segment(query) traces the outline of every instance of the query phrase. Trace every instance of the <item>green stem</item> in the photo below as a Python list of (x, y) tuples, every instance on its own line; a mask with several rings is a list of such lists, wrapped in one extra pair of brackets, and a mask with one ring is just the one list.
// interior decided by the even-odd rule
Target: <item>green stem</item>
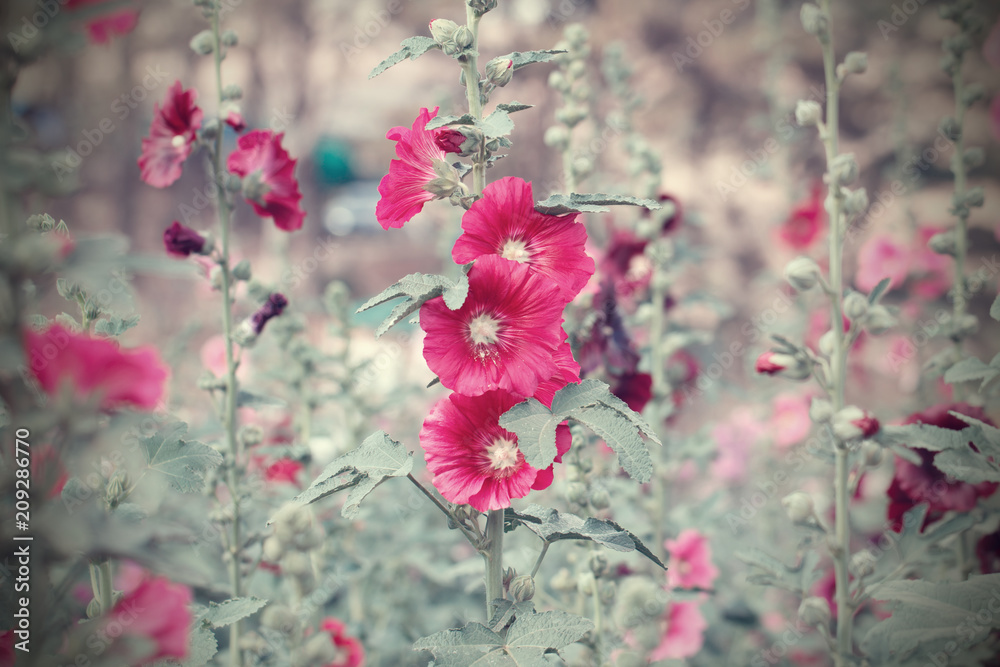
[(497, 599), (502, 599), (504, 595), (503, 586), (503, 568), (502, 559), (503, 545), (504, 509), (489, 510), (486, 529), (486, 549), (484, 555), (486, 570), (486, 616), (488, 623), (492, 618), (492, 602)]
[[(965, 278), (965, 270), (968, 248), (967, 230), (969, 210), (963, 205), (959, 205), (957, 209), (955, 233), (955, 243), (953, 320), (957, 325), (964, 318), (967, 306), (967, 296)], [(952, 75), (956, 112), (956, 120), (960, 133), (954, 144), (956, 149), (951, 161), (955, 184), (954, 189), (956, 202), (961, 202), (966, 195), (967, 181), (967, 173), (964, 161), (964, 121), (966, 106), (962, 98), (964, 94), (964, 84), (962, 78), (960, 61)], [(953, 385), (956, 400), (960, 401), (965, 400), (967, 384), (957, 383)], [(953, 341), (956, 359), (961, 358), (962, 339), (956, 335)]]
[(447, 516), (457, 525), (461, 531), (474, 547), (480, 549), (480, 541), (477, 536), (469, 532), (467, 528), (460, 522), (448, 508), (444, 505), (415, 478), (409, 473), (406, 477)]
[[(466, 5), (467, 26), (472, 33), (473, 39), (469, 53), (462, 64), (465, 77), (465, 83), (469, 112), (476, 120), (481, 120), (483, 116), (480, 82), (480, 78), (478, 70), (478, 32), (480, 19), (470, 5)], [(483, 145), (474, 159), (473, 166), (473, 190), (475, 195), (481, 195), (485, 187), (486, 181), (486, 162), (485, 149)]]
[[(848, 453), (843, 443), (835, 443), (835, 543), (832, 549), (836, 584), (835, 597), (839, 611), (837, 621), (837, 652), (834, 657), (837, 667), (848, 666), (852, 653), (853, 612), (849, 598), (848, 566), (850, 554), (849, 507), (848, 479), (849, 475)], [(838, 185), (829, 171), (832, 192), (827, 196), (830, 227), (829, 263), (830, 267), (831, 330), (834, 334), (834, 347), (831, 363), (831, 396), (835, 412), (845, 406), (845, 393), (848, 344), (843, 329), (843, 209), (843, 198)], [(823, 138), (828, 169), (839, 153), (839, 94), (840, 82), (836, 72), (835, 52), (833, 42), (831, 0), (822, 0), (821, 7), (827, 19), (827, 32), (821, 39), (827, 95), (825, 131)]]
[(544, 541), (542, 548), (535, 562), (530, 574), (531, 577), (535, 577), (545, 556), (550, 544), (548, 541)]
[(102, 616), (109, 614), (113, 608), (113, 581), (112, 566), (110, 560), (103, 560), (98, 567), (98, 578), (100, 590), (99, 601)]
[[(213, 176), (219, 193), (217, 210), (220, 230), (221, 250), (220, 265), (222, 277), (223, 306), (222, 311), (227, 369), (225, 403), (223, 416), (226, 444), (230, 459), (227, 471), (227, 483), (233, 505), (231, 531), (229, 542), (229, 575), (232, 597), (237, 598), (243, 595), (240, 568), (241, 538), (240, 513), (240, 497), (238, 465), (241, 458), (237, 436), (237, 407), (238, 385), (236, 374), (237, 366), (234, 353), (232, 303), (232, 277), (230, 267), (230, 225), (231, 213), (226, 191), (222, 157), (223, 147), (223, 125), (220, 118), (214, 145), (213, 164)], [(218, 103), (220, 110), (222, 105), (222, 49), (219, 11), (217, 7), (212, 16), (212, 29), (215, 40), (214, 61)], [(237, 622), (230, 626), (230, 664), (234, 667), (241, 667), (243, 663), (240, 647), (241, 623)]]
[[(653, 398), (650, 417), (653, 428), (659, 430), (665, 418), (663, 414), (670, 388), (666, 378), (666, 361), (664, 357), (662, 344), (664, 335), (666, 315), (663, 306), (666, 295), (666, 282), (662, 276), (664, 269), (660, 262), (656, 262), (651, 287), (651, 298), (652, 306), (650, 328), (650, 356)], [(654, 485), (656, 501), (653, 548), (662, 555), (666, 555), (664, 549), (668, 481), (664, 474), (658, 474), (653, 477), (656, 481)], [(658, 457), (662, 464), (666, 454), (666, 448), (659, 448)]]

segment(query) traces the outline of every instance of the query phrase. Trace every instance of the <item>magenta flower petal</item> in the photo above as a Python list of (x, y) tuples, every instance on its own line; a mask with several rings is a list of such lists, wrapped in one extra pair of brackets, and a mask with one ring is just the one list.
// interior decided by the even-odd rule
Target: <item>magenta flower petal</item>
[(255, 200), (248, 200), (260, 217), (271, 217), (278, 228), (285, 231), (295, 231), (302, 227), (305, 215), (299, 206), (302, 196), (294, 173), (296, 162), (281, 145), (283, 134), (277, 134), (269, 130), (254, 130), (240, 137), (237, 149), (231, 153), (227, 161), (227, 166), (230, 171), (244, 178), (255, 173), (265, 187), (265, 192)]
[(424, 423), (420, 435), (420, 442), (425, 451), (428, 470), (434, 474), (433, 485), (451, 502), (470, 505), (482, 512), (509, 507), (511, 499), (527, 496), (539, 471), (527, 464), (517, 445), (517, 436), (499, 426), (499, 417), (521, 400), (507, 391), (496, 390), (474, 397), (452, 394), (437, 403)]
[(469, 273), (469, 294), (462, 307), (452, 312), (440, 296), (425, 303), (420, 309), (420, 326), (427, 334), (424, 343), (424, 358), (445, 387), (469, 396), (477, 396), (487, 391), (503, 389), (522, 397), (533, 396), (540, 383), (552, 378), (559, 370), (554, 357), (565, 336), (561, 326), (564, 302), (549, 280), (530, 271), (527, 266), (492, 255), (481, 257)]
[(201, 127), (203, 112), (195, 103), (196, 93), (193, 89), (184, 90), (178, 80), (168, 90), (162, 109), (155, 103), (150, 131), (150, 136), (142, 140), (142, 150), (138, 163), (143, 181), (155, 187), (168, 187), (180, 178), (183, 164), (190, 154), (196, 137), (197, 130)]
[(826, 214), (824, 206), (824, 186), (818, 182), (811, 187), (810, 196), (805, 200), (797, 204), (779, 230), (778, 237), (788, 246), (793, 249), (802, 251), (811, 246), (819, 237), (826, 225)]
[(700, 611), (698, 601), (676, 602), (671, 603), (665, 616), (665, 630), (660, 644), (649, 656), (650, 660), (655, 661), (671, 659), (682, 659), (693, 656), (701, 650), (704, 640), (704, 632), (709, 626)]
[(594, 273), (595, 265), (584, 249), (587, 238), (586, 228), (577, 221), (577, 214), (557, 216), (543, 214), (536, 211), (531, 184), (518, 178), (508, 177), (487, 185), (482, 195), (464, 215), (462, 225), (464, 233), (456, 242), (452, 253), (453, 259), (460, 264), (471, 262), (482, 256), (494, 254), (526, 265), (533, 271), (545, 276), (558, 286), (564, 300), (568, 302), (576, 296)]
[(719, 571), (712, 561), (711, 552), (707, 538), (697, 530), (688, 529), (681, 532), (675, 540), (666, 540), (665, 547), (670, 556), (667, 572), (668, 584), (673, 587), (711, 589)]
[[(145, 580), (132, 591), (127, 593), (112, 610), (108, 620), (124, 625), (128, 634), (151, 641), (154, 645), (153, 654), (144, 658), (143, 665), (165, 658), (184, 659), (188, 653), (190, 642), (190, 626), (192, 618), (188, 605), (192, 602), (192, 594), (188, 588), (171, 582), (162, 576)], [(131, 620), (129, 624), (120, 623), (119, 618), (127, 618)]]
[(427, 123), (437, 115), (438, 107), (432, 111), (422, 108), (411, 128), (393, 127), (385, 137), (396, 142), (396, 152), (398, 159), (391, 160), (388, 174), (382, 179), (378, 188), (381, 198), (376, 206), (376, 217), (383, 229), (400, 228), (422, 210), (423, 204), (434, 199), (434, 195), (424, 189), (425, 185), (437, 177), (433, 167), (434, 160), (444, 160), (447, 154), (438, 144), (438, 140), (447, 141), (454, 131), (449, 129), (425, 130)]

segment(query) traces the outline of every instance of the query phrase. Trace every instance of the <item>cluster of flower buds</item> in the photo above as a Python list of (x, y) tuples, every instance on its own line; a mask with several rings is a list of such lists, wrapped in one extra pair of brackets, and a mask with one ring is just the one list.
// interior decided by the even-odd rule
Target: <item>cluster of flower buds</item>
[(776, 375), (793, 380), (805, 380), (809, 378), (812, 372), (813, 363), (803, 352), (797, 352), (793, 354), (771, 350), (761, 354), (756, 361), (755, 368), (757, 373), (768, 375)]
[(593, 462), (588, 456), (579, 456), (588, 441), (588, 437), (584, 428), (578, 424), (574, 424), (570, 427), (572, 435), (571, 451), (577, 453), (567, 459), (566, 466), (567, 483), (565, 495), (573, 510), (577, 511), (589, 505), (592, 509), (598, 511), (607, 509), (610, 505), (610, 495), (606, 488), (599, 484), (595, 484), (592, 478)]
[(578, 24), (570, 24), (564, 31), (564, 38), (556, 45), (556, 49), (567, 51), (556, 60), (560, 68), (552, 72), (549, 78), (549, 86), (559, 92), (562, 98), (563, 104), (555, 113), (557, 124), (547, 129), (544, 138), (546, 145), (563, 153), (572, 171), (573, 178), (578, 181), (588, 176), (593, 170), (593, 159), (583, 156), (572, 158), (571, 134), (575, 127), (589, 117), (592, 89), (587, 80), (587, 59), (590, 54), (589, 35), (585, 28)]
[(830, 423), (831, 429), (838, 440), (845, 442), (873, 437), (879, 431), (880, 425), (878, 419), (858, 406), (851, 405), (844, 408), (834, 414), (831, 418)]
[(464, 56), (474, 41), (474, 35), (468, 27), (447, 19), (434, 19), (429, 24), (430, 33), (432, 37), (446, 55), (458, 58)]
[(277, 512), (273, 520), (274, 532), (263, 541), (263, 561), (279, 565), (283, 574), (293, 577), (302, 592), (311, 590), (315, 583), (315, 553), (322, 548), (325, 536), (321, 526), (309, 508), (295, 504), (288, 503)]

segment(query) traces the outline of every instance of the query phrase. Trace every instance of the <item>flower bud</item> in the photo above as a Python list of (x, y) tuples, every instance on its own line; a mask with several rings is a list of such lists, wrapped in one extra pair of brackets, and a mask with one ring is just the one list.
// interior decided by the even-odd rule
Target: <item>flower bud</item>
[(961, 136), (961, 127), (955, 118), (950, 116), (943, 118), (939, 125), (939, 132), (949, 140), (953, 142), (957, 141)]
[(565, 150), (568, 145), (570, 137), (569, 132), (565, 126), (561, 125), (556, 125), (548, 128), (544, 135), (544, 142), (547, 146), (559, 151)]
[(985, 160), (985, 150), (981, 147), (971, 147), (966, 149), (962, 157), (964, 166), (971, 169), (984, 165)]
[(960, 33), (955, 35), (945, 38), (942, 45), (944, 50), (948, 53), (955, 55), (956, 57), (960, 57), (971, 48), (971, 41), (967, 35)]
[(817, 5), (808, 2), (802, 5), (800, 12), (800, 19), (804, 29), (808, 34), (823, 38), (827, 33), (827, 19), (823, 12)]
[(243, 95), (243, 90), (238, 84), (227, 84), (222, 91), (222, 99), (225, 101), (236, 101), (242, 99)]
[(928, 245), (933, 252), (942, 255), (955, 256), (957, 252), (955, 234), (953, 230), (950, 230), (933, 235), (928, 241)]
[(844, 199), (844, 211), (847, 216), (856, 216), (862, 213), (868, 208), (869, 202), (869, 198), (866, 189), (862, 187), (854, 190), (843, 188), (841, 189)]
[(163, 233), (164, 246), (167, 253), (176, 257), (186, 257), (192, 254), (203, 254), (207, 240), (202, 235), (175, 220)]
[(467, 26), (461, 25), (455, 31), (452, 38), (455, 44), (458, 48), (463, 50), (471, 46), (474, 40), (474, 36), (471, 30)]
[(232, 275), (236, 280), (245, 281), (250, 280), (252, 273), (249, 261), (244, 259), (239, 262), (232, 270)]
[(276, 317), (281, 315), (288, 304), (286, 297), (279, 293), (274, 293), (269, 296), (267, 301), (252, 315), (250, 321), (254, 334), (259, 336), (267, 322)]
[(781, 502), (788, 516), (794, 524), (801, 525), (809, 522), (814, 516), (814, 503), (810, 496), (802, 492), (793, 492), (783, 498)]
[(867, 298), (863, 295), (857, 292), (851, 291), (844, 299), (843, 303), (844, 315), (851, 321), (859, 320), (867, 314), (869, 304)]
[(815, 627), (825, 626), (829, 624), (831, 617), (831, 613), (829, 603), (823, 598), (813, 596), (804, 599), (800, 605), (798, 612), (799, 619), (808, 626)]
[(965, 194), (960, 203), (963, 207), (973, 208), (982, 207), (985, 199), (984, 190), (983, 186), (977, 186), (968, 190)]
[(857, 552), (852, 555), (850, 565), (851, 569), (857, 577), (864, 577), (874, 573), (877, 560), (876, 555), (867, 550), (863, 550)]
[(498, 57), (488, 62), (485, 68), (486, 77), (489, 82), (499, 87), (503, 87), (510, 83), (514, 72), (512, 59)]
[(213, 289), (218, 290), (222, 288), (223, 279), (222, 278), (222, 270), (220, 266), (214, 264), (209, 271), (208, 279), (210, 284)]
[(548, 80), (548, 86), (559, 92), (564, 92), (568, 90), (569, 86), (562, 72), (555, 70), (550, 73)]
[(189, 44), (191, 49), (198, 55), (208, 55), (213, 53), (215, 48), (215, 39), (213, 33), (209, 30), (203, 30), (193, 37)]
[(460, 26), (453, 21), (446, 19), (434, 19), (429, 24), (430, 31), (432, 37), (437, 44), (442, 45), (451, 42), (455, 33)]
[(769, 375), (780, 375), (789, 379), (798, 380), (805, 380), (811, 375), (811, 365), (799, 357), (772, 351), (768, 351), (759, 356), (754, 367), (757, 373)]
[(575, 104), (566, 106), (557, 110), (555, 114), (556, 120), (570, 128), (574, 127), (587, 118), (588, 112), (586, 108)]
[(870, 307), (865, 322), (865, 327), (867, 331), (873, 335), (881, 335), (896, 325), (896, 320), (883, 305), (877, 304)]
[(497, 7), (497, 0), (467, 0), (468, 5), (479, 17)]
[(592, 492), (590, 498), (590, 503), (593, 508), (599, 510), (607, 509), (610, 505), (610, 496), (608, 490), (602, 487), (598, 487)]
[(832, 330), (823, 333), (818, 342), (819, 351), (824, 355), (828, 357), (833, 357), (837, 343), (836, 333)]
[(100, 601), (96, 597), (91, 600), (86, 609), (86, 614), (88, 618), (93, 619), (100, 617), (102, 612)]
[(511, 583), (517, 575), (516, 570), (512, 567), (507, 567), (503, 569), (502, 583), (504, 588), (509, 589)]
[(828, 400), (814, 397), (810, 405), (809, 414), (813, 422), (820, 424), (828, 422), (833, 417), (833, 408), (832, 403)]
[(309, 556), (299, 551), (293, 551), (288, 553), (280, 560), (279, 564), (283, 572), (289, 575), (297, 577), (306, 577), (311, 575), (312, 568)]
[(600, 577), (607, 574), (609, 566), (607, 557), (603, 553), (596, 551), (592, 551), (590, 554), (588, 563), (591, 571), (595, 577)]
[(821, 278), (821, 273), (818, 264), (811, 258), (800, 256), (790, 261), (786, 266), (784, 270), (784, 276), (788, 283), (795, 289), (799, 291), (807, 291), (816, 285)]
[(276, 563), (280, 560), (284, 553), (284, 548), (282, 543), (277, 537), (272, 535), (265, 539), (262, 546), (263, 560), (270, 563)]
[(831, 427), (835, 436), (842, 441), (848, 441), (861, 438), (868, 438), (878, 432), (880, 425), (876, 418), (859, 407), (851, 405), (844, 408), (835, 414), (831, 421)]
[(220, 34), (221, 43), (225, 46), (230, 47), (234, 47), (238, 45), (238, 36), (236, 32), (231, 29), (227, 29)]
[(276, 604), (270, 604), (261, 612), (260, 619), (261, 626), (289, 635), (293, 634), (298, 625), (298, 616), (290, 609), (284, 605)]
[(551, 587), (555, 590), (565, 593), (576, 589), (576, 583), (570, 572), (567, 568), (561, 568), (552, 579), (550, 582)]
[(524, 602), (532, 599), (535, 592), (535, 584), (533, 578), (528, 575), (519, 575), (510, 582), (509, 591), (516, 602)]
[(587, 596), (593, 595), (596, 582), (594, 574), (589, 571), (579, 572), (577, 576), (576, 583), (577, 593)]
[(830, 172), (836, 184), (841, 185), (848, 185), (856, 181), (859, 175), (859, 166), (852, 152), (847, 154), (841, 154), (834, 157), (829, 166)]
[(844, 63), (844, 67), (847, 72), (853, 74), (863, 74), (867, 69), (868, 65), (867, 54), (862, 52), (852, 51), (845, 56)]
[(970, 314), (966, 314), (951, 323), (947, 330), (948, 335), (954, 340), (961, 340), (976, 333), (978, 329), (978, 318), (974, 315)]
[(862, 446), (862, 456), (864, 463), (867, 467), (874, 468), (880, 465), (884, 457), (884, 450), (882, 446), (876, 442), (868, 441)]
[(574, 176), (578, 179), (583, 179), (590, 175), (593, 171), (594, 166), (593, 161), (586, 157), (580, 156), (575, 159), (572, 163), (572, 169)]
[(242, 427), (238, 435), (239, 440), (246, 449), (260, 444), (263, 440), (263, 430), (259, 425), (253, 424), (248, 424)]
[(818, 125), (822, 119), (822, 111), (821, 106), (817, 102), (810, 100), (798, 100), (795, 111), (796, 122), (803, 127), (810, 127)]
[(574, 482), (567, 485), (566, 490), (566, 497), (569, 502), (581, 505), (587, 504), (587, 489), (586, 485), (578, 482)]

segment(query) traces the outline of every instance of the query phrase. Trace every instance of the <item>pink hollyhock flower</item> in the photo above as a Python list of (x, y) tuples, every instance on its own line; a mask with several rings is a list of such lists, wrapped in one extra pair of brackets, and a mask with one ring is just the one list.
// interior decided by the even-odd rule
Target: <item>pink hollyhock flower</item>
[(337, 651), (337, 658), (323, 667), (359, 667), (364, 664), (364, 648), (358, 639), (347, 634), (346, 627), (342, 622), (334, 618), (327, 618), (321, 624), (321, 629), (330, 635), (331, 639)]
[(115, 624), (123, 628), (123, 633), (150, 641), (153, 645), (153, 653), (143, 656), (142, 665), (166, 658), (183, 659), (187, 656), (190, 642), (189, 632), (192, 616), (188, 606), (192, 601), (191, 591), (186, 587), (172, 582), (163, 577), (146, 578), (133, 591), (127, 591), (105, 619), (107, 625)]
[(449, 128), (426, 130), (427, 123), (438, 114), (438, 106), (431, 111), (422, 107), (411, 128), (399, 126), (390, 129), (385, 138), (398, 142), (395, 148), (398, 159), (391, 160), (388, 174), (382, 179), (378, 188), (381, 197), (376, 206), (376, 217), (383, 229), (400, 228), (422, 210), (424, 204), (435, 199), (435, 195), (425, 189), (426, 185), (440, 176), (434, 170), (434, 161), (444, 161), (448, 152), (456, 152), (464, 139), (458, 132)]
[(163, 238), (165, 248), (168, 254), (177, 257), (187, 257), (193, 254), (201, 254), (205, 245), (205, 238), (194, 230), (182, 225), (178, 221), (174, 221), (171, 226), (164, 231)]
[(812, 186), (809, 197), (795, 206), (787, 219), (778, 231), (778, 238), (791, 248), (800, 251), (804, 250), (811, 246), (822, 233), (826, 225), (826, 214), (824, 204), (824, 186), (818, 182)]
[(282, 146), (283, 133), (276, 134), (270, 130), (254, 130), (240, 137), (237, 143), (238, 148), (229, 155), (227, 165), (228, 170), (244, 179), (243, 193), (260, 217), (271, 217), (278, 228), (284, 231), (295, 231), (302, 227), (305, 214), (300, 207), (302, 197), (294, 172), (296, 163)]
[[(927, 516), (921, 529), (941, 518), (946, 511), (968, 512), (974, 509), (979, 499), (991, 497), (999, 487), (996, 483), (984, 482), (975, 485), (950, 479), (932, 464), (937, 453), (914, 447), (913, 451), (921, 456), (921, 464), (917, 465), (896, 456), (894, 477), (887, 491), (889, 502), (887, 517), (893, 524), (893, 530), (899, 532), (902, 528), (902, 518), (905, 512), (922, 503), (929, 504)], [(948, 413), (954, 411), (991, 424), (981, 409), (962, 403), (934, 406), (923, 413), (912, 414), (903, 424), (915, 424), (920, 423), (952, 430), (962, 430), (969, 425)]]
[(807, 437), (812, 427), (812, 422), (809, 415), (811, 397), (807, 395), (784, 394), (775, 398), (773, 404), (774, 410), (771, 420), (775, 443), (778, 447), (785, 448), (800, 442)]
[(231, 127), (236, 133), (242, 133), (246, 128), (246, 123), (241, 113), (231, 109), (226, 115), (225, 119), (225, 123)]
[(855, 278), (855, 284), (861, 291), (868, 292), (875, 288), (880, 281), (887, 277), (890, 279), (889, 290), (899, 287), (905, 282), (910, 270), (911, 260), (908, 249), (897, 243), (888, 236), (878, 235), (870, 238), (862, 245), (858, 252), (858, 266)]
[(180, 81), (176, 81), (168, 90), (162, 109), (155, 103), (150, 131), (150, 136), (142, 140), (142, 151), (138, 161), (143, 181), (155, 187), (164, 188), (176, 182), (181, 176), (183, 163), (191, 154), (197, 131), (202, 125), (203, 112), (195, 103), (196, 93), (193, 89), (183, 90)]
[(831, 429), (837, 437), (843, 440), (849, 440), (859, 438), (870, 438), (880, 430), (880, 423), (872, 414), (854, 405), (846, 407), (834, 414), (831, 423)]
[(706, 537), (695, 529), (688, 529), (681, 532), (675, 540), (665, 540), (665, 547), (670, 557), (667, 573), (668, 584), (675, 588), (694, 588), (711, 589), (719, 572), (712, 562), (711, 551)]
[(169, 371), (155, 348), (145, 347), (123, 350), (114, 342), (68, 331), (58, 324), (53, 324), (45, 331), (41, 333), (29, 330), (25, 332), (25, 352), (32, 372), (45, 392), (52, 396), (56, 395), (64, 384), (69, 384), (80, 399), (92, 394), (100, 395), (101, 408), (107, 410), (127, 406), (153, 411), (162, 397)]
[(301, 462), (288, 458), (274, 459), (267, 455), (251, 454), (249, 464), (247, 469), (248, 473), (262, 472), (266, 481), (276, 483), (286, 483), (299, 486), (298, 475), (305, 468)]
[[(133, 10), (125, 10), (121, 11), (113, 11), (104, 16), (92, 19), (86, 25), (91, 42), (98, 44), (107, 44), (113, 37), (126, 35), (134, 29), (138, 20), (138, 12)], [(64, 4), (67, 9), (78, 9), (97, 4), (102, 4), (106, 0), (65, 0)]]
[(453, 311), (446, 306), (442, 296), (428, 301), (420, 308), (420, 326), (426, 333), (423, 353), (428, 365), (445, 387), (469, 396), (476, 396), (493, 389), (503, 389), (524, 397), (533, 395), (539, 384), (555, 375), (559, 369), (553, 357), (563, 341), (562, 318), (564, 303), (547, 279), (530, 271), (527, 266), (491, 254), (479, 259), (468, 275), (470, 284), (468, 295), (462, 307)]
[(717, 425), (711, 430), (711, 436), (716, 443), (718, 454), (711, 467), (712, 476), (727, 482), (739, 482), (747, 477), (750, 456), (754, 447), (767, 432), (765, 426), (754, 416), (753, 411), (745, 407), (735, 409), (732, 417), (727, 421)]
[(671, 603), (665, 615), (664, 622), (665, 628), (661, 643), (648, 655), (651, 661), (688, 658), (698, 653), (703, 645), (705, 631), (709, 626), (700, 611), (698, 601), (689, 602), (675, 602)]
[[(673, 213), (665, 219), (661, 228), (661, 234), (666, 235), (678, 229), (683, 224), (683, 208), (677, 197), (667, 193), (660, 193), (657, 198), (662, 205), (673, 206)], [(650, 217), (654, 213), (646, 209), (642, 209), (641, 213), (644, 218)]]
[[(428, 470), (434, 475), (433, 484), (446, 499), (456, 504), (468, 504), (482, 512), (509, 507), (512, 498), (525, 497), (531, 489), (545, 488), (552, 480), (552, 474), (541, 476), (538, 470), (527, 464), (517, 445), (517, 436), (499, 426), (499, 417), (521, 400), (507, 391), (497, 390), (473, 397), (454, 393), (438, 402), (424, 422), (420, 434), (420, 442), (425, 451)], [(568, 451), (569, 440), (557, 437), (557, 448), (559, 456)]]
[(594, 273), (595, 265), (584, 249), (587, 238), (586, 227), (577, 221), (577, 214), (557, 216), (541, 214), (535, 210), (531, 183), (512, 177), (505, 177), (486, 186), (481, 199), (477, 200), (463, 216), (462, 227), (464, 232), (454, 245), (452, 256), (458, 264), (466, 264), (486, 255), (495, 255), (527, 265), (532, 271), (548, 278), (557, 286), (564, 300), (568, 303), (576, 296)]
[(551, 409), (551, 404), (556, 392), (563, 388), (568, 384), (575, 384), (580, 382), (580, 367), (574, 359), (571, 348), (564, 333), (563, 341), (554, 354), (553, 359), (558, 369), (554, 375), (547, 380), (540, 382), (533, 396), (547, 407)]

